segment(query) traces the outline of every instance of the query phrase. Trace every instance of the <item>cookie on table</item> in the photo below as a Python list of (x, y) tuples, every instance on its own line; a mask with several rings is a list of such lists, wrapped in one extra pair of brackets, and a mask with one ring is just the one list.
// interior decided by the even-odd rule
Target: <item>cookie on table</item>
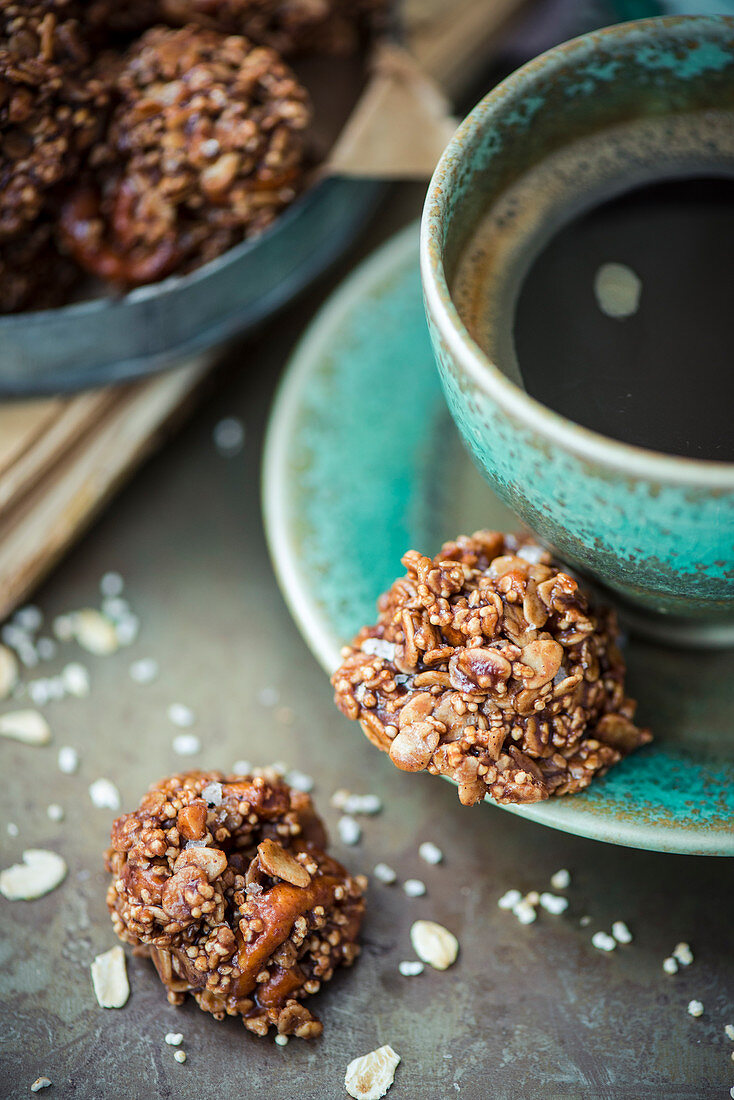
[(378, 601), (378, 623), (363, 628), (343, 654), (343, 662), (332, 678), (336, 703), (345, 715), (360, 722), (367, 737), (401, 769), (449, 776), (458, 784), (460, 801), (468, 806), (488, 796), (502, 804), (529, 803), (582, 790), (628, 753), (651, 740), (651, 733), (634, 725), (635, 703), (624, 694), (625, 665), (617, 643), (617, 622), (611, 609), (593, 608), (577, 582), (534, 541), (492, 531), (481, 531), (445, 544), (435, 559), (410, 550), (402, 560), (407, 570)]

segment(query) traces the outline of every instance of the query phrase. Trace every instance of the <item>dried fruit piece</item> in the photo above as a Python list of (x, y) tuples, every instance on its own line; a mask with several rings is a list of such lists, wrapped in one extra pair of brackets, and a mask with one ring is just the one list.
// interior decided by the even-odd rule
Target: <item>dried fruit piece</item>
[(128, 999), (130, 991), (126, 971), (126, 962), (124, 952), (120, 945), (116, 945), (107, 951), (95, 957), (91, 965), (92, 981), (95, 995), (100, 1006), (104, 1008), (120, 1008), (124, 1006)]
[(356, 1100), (378, 1100), (385, 1095), (393, 1083), (396, 1069), (402, 1058), (389, 1045), (385, 1045), (353, 1061), (348, 1065), (345, 1077), (345, 1087), (348, 1094)]
[(27, 709), (3, 714), (0, 718), (0, 735), (32, 745), (46, 745), (51, 739), (51, 731), (47, 721), (38, 711)]
[(436, 922), (425, 920), (419, 920), (414, 922), (411, 928), (410, 935), (413, 947), (420, 959), (438, 970), (445, 970), (455, 962), (458, 954), (459, 944), (455, 936), (444, 927)]
[(22, 854), (23, 864), (15, 864), (0, 873), (0, 892), (9, 900), (34, 900), (54, 890), (64, 879), (67, 873), (67, 865), (63, 858), (55, 852), (42, 849), (28, 849)]

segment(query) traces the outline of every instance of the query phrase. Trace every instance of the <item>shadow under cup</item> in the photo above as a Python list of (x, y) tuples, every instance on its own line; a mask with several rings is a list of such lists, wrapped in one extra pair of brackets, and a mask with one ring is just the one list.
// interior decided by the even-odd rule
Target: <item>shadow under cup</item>
[(715, 644), (734, 644), (734, 464), (672, 456), (625, 444), (582, 427), (535, 401), (522, 389), (512, 336), (515, 301), (523, 278), (535, 256), (561, 225), (586, 209), (635, 186), (677, 176), (726, 174), (734, 178), (734, 19), (723, 17), (656, 18), (609, 28), (565, 44), (532, 61), (493, 90), (470, 114), (447, 147), (429, 187), (421, 233), (421, 268), (429, 329), (449, 408), (479, 468), (499, 494), (527, 524), (565, 560), (616, 591), (636, 626), (665, 640)]

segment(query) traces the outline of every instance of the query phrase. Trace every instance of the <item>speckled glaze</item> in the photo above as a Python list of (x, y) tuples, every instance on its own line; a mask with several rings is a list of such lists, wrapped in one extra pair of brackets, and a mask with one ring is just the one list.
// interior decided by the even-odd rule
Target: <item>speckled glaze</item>
[[(377, 597), (402, 570), (399, 557), (411, 546), (433, 555), (445, 540), (483, 526), (514, 531), (518, 522), (476, 472), (448, 415), (433, 361), (421, 300), (416, 226), (412, 226), (378, 251), (350, 277), (311, 323), (284, 376), (269, 426), (264, 463), (263, 503), (270, 549), (284, 596), (309, 646), (329, 674), (338, 665), (340, 648), (364, 624), (375, 619)], [(528, 806), (503, 808), (557, 829), (628, 846), (695, 854), (734, 855), (734, 652), (691, 652), (633, 638), (626, 649), (629, 691), (639, 702), (639, 719), (653, 728), (657, 741), (624, 761), (584, 793)], [(363, 738), (358, 725), (344, 720), (343, 737), (334, 751), (348, 753), (350, 738)], [(393, 768), (386, 756), (375, 753), (374, 769)]]
[(734, 104), (734, 19), (727, 17), (682, 17), (644, 20), (607, 29), (564, 44), (526, 65), (489, 94), (468, 116), (443, 155), (429, 187), (421, 231), (421, 275), (431, 338), (449, 408), (478, 466), (505, 502), (565, 559), (612, 588), (640, 612), (642, 626), (672, 641), (684, 637), (710, 644), (734, 641), (734, 465), (673, 457), (619, 443), (577, 425), (536, 402), (498, 370), (469, 335), (451, 299), (449, 288), (458, 254), (478, 216), (507, 185), (559, 144), (627, 118)]

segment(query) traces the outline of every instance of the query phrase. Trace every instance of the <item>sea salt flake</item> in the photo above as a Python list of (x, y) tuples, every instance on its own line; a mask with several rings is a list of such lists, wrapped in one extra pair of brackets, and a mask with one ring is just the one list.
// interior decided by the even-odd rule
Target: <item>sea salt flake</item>
[(393, 1083), (395, 1071), (401, 1060), (399, 1055), (387, 1044), (349, 1063), (345, 1076), (345, 1087), (348, 1094), (355, 1100), (378, 1100), (385, 1095)]
[(694, 999), (688, 1003), (687, 1010), (692, 1017), (697, 1018), (701, 1017), (704, 1012), (704, 1007), (701, 1001)]
[(29, 709), (11, 712), (0, 715), (0, 735), (30, 745), (39, 746), (47, 744), (51, 739), (51, 730), (45, 718), (36, 710)]
[(361, 827), (353, 817), (345, 815), (338, 820), (338, 830), (341, 841), (345, 844), (351, 846), (358, 844), (361, 838)]
[(211, 782), (202, 789), (201, 796), (211, 805), (218, 805), (222, 802), (223, 794), (223, 788), (221, 782)]
[(417, 976), (423, 973), (424, 970), (424, 966), (423, 962), (412, 960), (408, 960), (399, 962), (398, 969), (401, 975), (406, 976)]
[(42, 849), (29, 849), (22, 853), (22, 863), (13, 865), (0, 873), (0, 892), (9, 900), (33, 900), (50, 892), (60, 885), (67, 873), (67, 866), (65, 860), (55, 852)]
[(615, 921), (612, 926), (612, 933), (616, 941), (621, 944), (628, 944), (632, 942), (633, 937), (626, 923), (622, 921)]
[(517, 556), (527, 561), (532, 564), (539, 564), (542, 560), (545, 551), (542, 547), (536, 544), (528, 544), (520, 547), (517, 551)]
[(426, 886), (421, 880), (415, 879), (407, 879), (403, 885), (403, 890), (408, 897), (415, 898), (423, 896), (426, 894)]
[(90, 675), (88, 669), (80, 663), (73, 662), (66, 665), (62, 671), (61, 676), (61, 682), (66, 692), (73, 696), (80, 698), (87, 697), (90, 692)]
[(178, 755), (193, 755), (199, 752), (201, 748), (201, 743), (198, 737), (193, 734), (179, 734), (173, 739), (172, 746), (174, 752)]
[(513, 910), (516, 905), (523, 899), (520, 891), (516, 889), (508, 889), (497, 902), (498, 907), (503, 910)]
[(170, 1032), (166, 1034), (164, 1042), (168, 1045), (176, 1047), (181, 1045), (184, 1037), (182, 1033), (176, 1033)]
[(440, 848), (432, 842), (423, 842), (419, 847), (418, 851), (419, 857), (427, 863), (433, 865), (437, 865), (441, 863), (443, 859), (443, 854)]
[(376, 656), (384, 660), (391, 661), (394, 659), (396, 650), (395, 644), (383, 639), (375, 638), (367, 638), (361, 644), (360, 648), (363, 653)]
[(614, 937), (602, 931), (594, 933), (591, 941), (593, 946), (600, 951), (609, 952), (613, 951), (617, 947), (617, 942)]
[(128, 999), (130, 991), (126, 970), (126, 963), (124, 951), (120, 945), (116, 945), (107, 951), (96, 956), (91, 965), (92, 982), (95, 995), (100, 1007), (110, 1009), (123, 1007)]
[(115, 784), (106, 778), (99, 778), (92, 783), (89, 787), (89, 795), (95, 807), (115, 811), (119, 810), (121, 803), (119, 792)]
[(551, 876), (550, 883), (554, 890), (564, 890), (569, 887), (571, 880), (570, 872), (566, 869), (560, 869)]
[(373, 872), (374, 876), (382, 883), (388, 885), (394, 884), (397, 878), (396, 872), (388, 865), (382, 862), (375, 865)]
[(130, 677), (135, 683), (142, 684), (148, 684), (152, 682), (157, 678), (159, 671), (158, 662), (152, 658), (140, 658), (132, 663), (129, 670)]
[(180, 728), (189, 728), (195, 723), (195, 716), (193, 710), (184, 704), (178, 703), (173, 703), (167, 709), (167, 715), (172, 724)]
[(568, 899), (564, 897), (552, 894), (547, 892), (540, 893), (539, 903), (546, 911), (554, 915), (561, 915), (568, 907)]
[(59, 749), (58, 758), (58, 764), (59, 770), (65, 774), (73, 774), (78, 770), (79, 764), (79, 755), (76, 749), (69, 746), (64, 746)]

